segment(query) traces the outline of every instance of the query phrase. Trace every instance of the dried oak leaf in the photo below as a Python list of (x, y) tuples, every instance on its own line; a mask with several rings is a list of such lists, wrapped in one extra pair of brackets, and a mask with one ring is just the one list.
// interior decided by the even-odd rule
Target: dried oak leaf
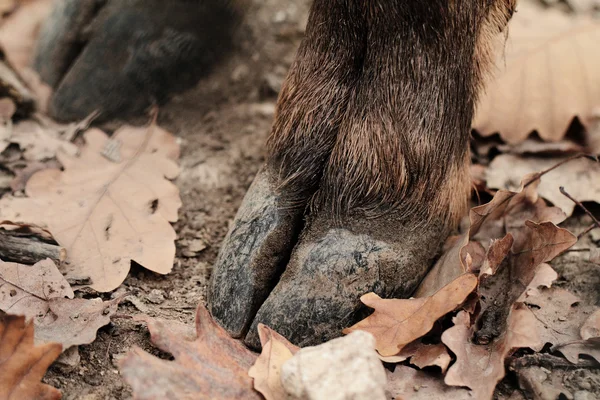
[(514, 350), (523, 347), (530, 347), (539, 341), (535, 327), (535, 319), (531, 313), (520, 307), (514, 307), (510, 315), (507, 329), (501, 337), (486, 345), (478, 345), (471, 342), (474, 329), (470, 324), (469, 314), (462, 310), (453, 320), (455, 326), (442, 333), (442, 341), (456, 356), (456, 361), (447, 372), (445, 379), (445, 384), (453, 386), (467, 386), (473, 391), (473, 398), (480, 400), (491, 399), (496, 385), (505, 375), (504, 359)]
[[(439, 260), (425, 278), (415, 293), (414, 297), (422, 297), (431, 295), (457, 277), (466, 272), (480, 270), (487, 256), (487, 249), (494, 240), (504, 238), (509, 232), (514, 240), (513, 247), (524, 251), (523, 243), (527, 243), (535, 232), (534, 225), (527, 225), (527, 221), (556, 224), (561, 222), (567, 217), (561, 210), (555, 207), (548, 207), (543, 199), (539, 198), (537, 191), (540, 180), (532, 180), (534, 175), (524, 176), (519, 191), (515, 192), (507, 190), (499, 190), (489, 203), (472, 208), (469, 214), (469, 228), (462, 236), (451, 238)], [(561, 230), (561, 235), (568, 232)]]
[[(580, 201), (592, 201), (600, 203), (600, 183), (598, 177), (600, 173), (600, 163), (594, 163), (587, 159), (582, 158), (570, 162), (546, 174), (538, 188), (539, 194), (564, 211), (567, 215), (571, 215), (575, 207), (574, 203), (560, 192), (559, 187), (563, 186), (575, 198)], [(491, 188), (512, 190), (517, 185), (519, 177), (535, 172), (545, 170), (563, 161), (566, 157), (546, 158), (537, 158), (529, 157), (525, 158), (508, 154), (504, 154), (494, 158), (487, 171), (487, 185)]]
[(34, 329), (33, 324), (25, 322), (25, 318), (20, 316), (4, 315), (0, 318), (0, 400), (19, 400), (26, 399), (55, 400), (61, 398), (61, 393), (53, 387), (40, 382), (47, 369), (61, 353), (61, 345), (56, 343), (50, 343), (39, 346), (34, 346)]
[(173, 355), (174, 361), (161, 360), (145, 352), (139, 348), (135, 348), (120, 362), (120, 370), (126, 382), (133, 387), (134, 398), (143, 400), (172, 398), (185, 399), (258, 399), (263, 397), (253, 389), (252, 380), (246, 371), (256, 362), (257, 356), (236, 340), (231, 338), (225, 330), (217, 325), (204, 307), (197, 308), (196, 321), (197, 339), (193, 341), (187, 340), (177, 332), (172, 332), (168, 323), (150, 318), (146, 319), (153, 343), (162, 350)]
[(578, 362), (579, 354), (587, 354), (597, 359), (600, 359), (600, 347), (598, 341), (587, 335), (592, 331), (589, 327), (594, 325), (594, 319), (597, 312), (596, 308), (582, 303), (578, 297), (563, 289), (551, 287), (547, 289), (541, 289), (537, 295), (528, 296), (524, 303), (529, 306), (529, 311), (535, 316), (536, 322), (535, 329), (539, 332), (540, 342), (531, 348), (536, 351), (540, 351), (547, 343), (553, 344), (553, 349), (561, 352), (569, 361), (575, 364)]
[(445, 400), (449, 399), (456, 400), (474, 400), (470, 390), (449, 386), (445, 384), (441, 376), (432, 374), (424, 371), (419, 371), (407, 366), (398, 365), (393, 372), (387, 371), (388, 382), (386, 388), (386, 392), (391, 399), (422, 400)]
[(84, 135), (86, 142), (78, 157), (59, 153), (58, 158), (65, 170), (47, 169), (34, 174), (27, 183), (26, 190), (27, 198), (6, 197), (0, 200), (0, 216), (6, 219), (21, 220), (47, 227), (53, 233), (57, 242), (67, 250), (68, 258), (62, 270), (66, 277), (89, 276), (92, 281), (91, 288), (104, 293), (116, 289), (127, 276), (132, 260), (152, 271), (162, 274), (171, 272), (175, 251), (175, 232), (170, 223), (176, 221), (181, 202), (178, 189), (169, 179), (173, 179), (179, 174), (179, 168), (173, 159), (178, 156), (179, 148), (173, 136), (155, 125), (143, 128), (125, 127), (117, 131), (110, 140), (106, 134), (97, 129), (88, 130)]
[(287, 398), (287, 394), (281, 382), (281, 366), (288, 360), (300, 349), (292, 344), (279, 334), (263, 324), (259, 324), (258, 327), (262, 350), (261, 354), (257, 359), (254, 365), (249, 369), (248, 374), (253, 380), (254, 384), (254, 388), (264, 396), (266, 400), (278, 400)]
[(421, 369), (430, 366), (439, 366), (443, 375), (445, 373), (451, 361), (451, 358), (445, 345), (441, 343), (431, 345), (424, 345), (417, 350), (411, 358), (411, 363)]
[(587, 340), (591, 338), (600, 338), (600, 310), (596, 310), (586, 321), (583, 325), (580, 330), (580, 334), (583, 340)]
[(345, 334), (358, 330), (362, 330), (373, 334), (376, 340), (376, 349), (382, 357), (393, 356), (399, 353), (405, 346), (429, 332), (437, 320), (458, 307), (477, 286), (477, 276), (467, 273), (462, 275), (431, 296), (427, 297), (408, 299), (382, 299), (374, 293), (369, 293), (361, 297), (362, 302), (375, 310), (370, 316), (351, 327), (344, 330)]
[(14, 263), (0, 262), (0, 310), (13, 314), (20, 315), (33, 320), (35, 327), (35, 343), (58, 342), (66, 350), (72, 346), (92, 343), (96, 337), (96, 333), (99, 328), (108, 324), (112, 315), (116, 312), (120, 298), (105, 302), (98, 298), (94, 299), (73, 299), (74, 295), (70, 286), (52, 261), (48, 259), (31, 266)]
[(507, 143), (517, 143), (525, 139), (532, 131), (536, 130), (541, 138), (548, 141), (557, 141), (563, 138), (574, 117), (578, 117), (585, 126), (589, 126), (593, 118), (594, 109), (600, 105), (600, 73), (600, 58), (596, 50), (600, 29), (600, 24), (592, 19), (583, 17), (570, 17), (556, 10), (543, 11), (527, 2), (522, 2), (509, 25), (505, 50), (499, 55), (493, 79), (487, 85), (486, 94), (481, 98), (473, 127), (485, 137), (498, 132)]

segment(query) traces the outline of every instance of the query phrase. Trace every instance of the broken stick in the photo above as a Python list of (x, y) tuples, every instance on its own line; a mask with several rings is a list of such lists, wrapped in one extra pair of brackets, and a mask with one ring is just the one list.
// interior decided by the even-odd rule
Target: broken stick
[(32, 265), (44, 259), (49, 258), (57, 262), (65, 261), (66, 257), (66, 249), (57, 245), (46, 243), (32, 237), (13, 235), (10, 231), (0, 230), (0, 260), (8, 262), (15, 262), (23, 264), (28, 264)]

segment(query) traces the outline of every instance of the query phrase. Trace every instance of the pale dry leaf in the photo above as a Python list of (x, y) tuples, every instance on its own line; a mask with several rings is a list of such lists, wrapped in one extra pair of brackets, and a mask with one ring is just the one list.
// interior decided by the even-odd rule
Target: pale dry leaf
[(600, 310), (596, 310), (586, 321), (581, 328), (580, 333), (582, 339), (587, 340), (593, 338), (600, 338)]
[(572, 399), (574, 395), (566, 389), (564, 384), (565, 378), (561, 372), (557, 371), (551, 371), (546, 368), (535, 366), (524, 368), (516, 371), (519, 381), (519, 386), (525, 391), (532, 395), (534, 399), (545, 400)]
[(600, 363), (600, 343), (597, 338), (593, 339), (585, 340), (578, 341), (560, 346), (554, 347), (552, 349), (561, 353), (565, 356), (565, 358), (574, 364), (577, 364), (579, 359), (581, 355), (583, 355), (591, 357)]
[(393, 372), (387, 371), (388, 382), (386, 387), (386, 391), (389, 398), (396, 400), (445, 400), (449, 399), (456, 400), (474, 400), (470, 390), (449, 386), (444, 383), (442, 376), (423, 371), (419, 371), (407, 366), (398, 365)]
[(36, 328), (36, 333), (35, 337), (36, 343), (56, 342), (62, 344), (64, 351), (73, 346), (89, 344), (95, 341), (98, 329), (109, 324), (112, 316), (116, 313), (121, 298), (105, 301), (99, 298), (89, 299), (78, 298), (74, 299), (57, 298), (50, 300), (48, 317), (34, 319), (34, 324)]
[[(531, 347), (534, 351), (539, 351), (548, 343), (555, 345), (559, 345), (576, 341), (581, 340), (580, 330), (586, 320), (594, 311), (593, 307), (583, 304), (578, 297), (561, 288), (552, 287), (547, 289), (541, 289), (538, 295), (528, 296), (525, 302), (529, 307), (529, 312), (534, 316), (536, 321), (535, 328), (538, 332), (540, 337), (540, 342), (537, 346)], [(576, 362), (576, 359), (569, 361)]]
[(505, 50), (500, 52), (491, 81), (487, 83), (486, 93), (480, 100), (473, 127), (485, 137), (498, 132), (507, 143), (517, 143), (525, 139), (533, 131), (537, 131), (541, 138), (548, 141), (557, 141), (563, 138), (574, 117), (578, 117), (585, 127), (590, 125), (594, 110), (600, 103), (600, 58), (596, 48), (600, 35), (600, 24), (592, 19), (584, 17), (570, 17), (556, 10), (543, 11), (527, 2), (521, 2), (509, 26)]
[(536, 298), (528, 299), (527, 303), (536, 305), (532, 310), (538, 320), (538, 328), (545, 342), (555, 344), (550, 350), (560, 352), (572, 363), (577, 364), (580, 355), (588, 355), (600, 363), (600, 342), (599, 338), (600, 328), (600, 309), (581, 303), (578, 298), (566, 291), (555, 288), (543, 292)]
[[(538, 189), (539, 194), (564, 211), (567, 215), (571, 215), (575, 207), (574, 203), (560, 192), (560, 187), (564, 186), (567, 192), (579, 201), (592, 201), (600, 203), (600, 180), (596, 178), (600, 175), (600, 164), (583, 158), (572, 161), (545, 175)], [(493, 160), (487, 171), (487, 183), (489, 188), (504, 189), (513, 189), (518, 186), (520, 177), (527, 174), (544, 170), (555, 165), (565, 159), (564, 157), (558, 158), (534, 158), (530, 157), (524, 158), (513, 155), (500, 155)]]
[(88, 344), (94, 341), (99, 328), (108, 324), (112, 315), (116, 312), (120, 298), (105, 302), (98, 298), (94, 299), (73, 299), (74, 294), (69, 284), (59, 271), (53, 261), (48, 259), (39, 262), (32, 266), (0, 261), (0, 310), (11, 314), (24, 316), (29, 320), (33, 320), (35, 327), (35, 343), (57, 342), (61, 344), (64, 350), (76, 345)]
[(376, 349), (383, 357), (396, 355), (405, 346), (429, 332), (437, 320), (458, 307), (477, 286), (477, 277), (472, 274), (463, 274), (430, 297), (410, 299), (382, 299), (374, 293), (369, 293), (361, 297), (361, 301), (369, 307), (375, 309), (373, 314), (349, 328), (344, 330), (345, 334), (358, 330), (366, 331), (374, 335), (376, 342)]
[(591, 262), (600, 265), (600, 247), (595, 247), (590, 249), (589, 260)]
[(25, 318), (20, 316), (4, 315), (0, 317), (0, 372), (0, 400), (21, 400), (26, 399), (49, 400), (57, 400), (61, 398), (61, 394), (56, 388), (40, 382), (48, 368), (61, 353), (61, 344), (51, 343), (35, 347), (34, 342), (34, 329), (33, 324), (25, 322)]
[(151, 336), (151, 341), (162, 350), (168, 352), (174, 357), (174, 361), (163, 360), (151, 355), (136, 346), (120, 363), (120, 369), (125, 381), (133, 388), (134, 398), (142, 400), (162, 400), (168, 398), (174, 398), (183, 400), (212, 399), (262, 399), (261, 395), (252, 388), (252, 381), (247, 372), (258, 357), (238, 341), (231, 338), (225, 330), (217, 325), (204, 307), (200, 306), (197, 311), (196, 318), (197, 339), (193, 341), (188, 340), (180, 335), (178, 331), (172, 332), (168, 322), (155, 320), (151, 318), (146, 319)]
[(505, 154), (511, 154), (523, 156), (531, 155), (540, 156), (551, 156), (572, 155), (585, 152), (586, 148), (570, 140), (566, 139), (556, 142), (546, 142), (528, 137), (522, 142), (515, 144), (501, 144), (497, 146), (498, 152)]
[(0, 43), (9, 61), (18, 69), (29, 66), (32, 58), (39, 30), (42, 23), (50, 13), (53, 5), (53, 0), (33, 0), (20, 2), (19, 7), (7, 18), (3, 22), (0, 26)]
[(415, 354), (411, 358), (411, 363), (421, 369), (430, 366), (436, 366), (440, 368), (442, 373), (444, 375), (451, 361), (451, 358), (445, 345), (441, 343), (433, 345), (424, 345), (417, 350)]
[(29, 319), (47, 317), (51, 319), (49, 303), (51, 299), (67, 298), (72, 299), (74, 295), (73, 291), (52, 260), (47, 259), (37, 263), (33, 266), (0, 261), (0, 309), (5, 312), (17, 315), (24, 315)]
[(23, 153), (23, 159), (30, 161), (41, 161), (55, 158), (61, 152), (71, 156), (76, 156), (79, 150), (73, 143), (60, 139), (58, 130), (46, 127), (34, 120), (25, 120), (14, 125), (11, 130), (11, 134), (6, 142), (18, 144)]
[(523, 302), (530, 296), (536, 296), (540, 295), (539, 288), (543, 287), (550, 288), (555, 280), (558, 279), (558, 274), (550, 265), (546, 263), (542, 263), (537, 269), (535, 275), (526, 289), (521, 296), (517, 301), (519, 302)]
[[(58, 243), (67, 249), (68, 259), (62, 270), (66, 277), (90, 276), (92, 282), (91, 287), (98, 291), (111, 291), (118, 287), (128, 274), (132, 260), (154, 272), (165, 274), (171, 271), (175, 252), (174, 240), (176, 236), (170, 222), (175, 222), (181, 202), (178, 189), (170, 180), (178, 176), (179, 168), (173, 160), (179, 153), (178, 146), (173, 136), (155, 125), (144, 128), (125, 127), (117, 131), (110, 140), (106, 134), (96, 129), (92, 129), (83, 134), (87, 144), (81, 149), (79, 157), (61, 153), (57, 155), (65, 170), (47, 169), (34, 174), (29, 180), (26, 187), (27, 198), (6, 197), (0, 201), (0, 215), (5, 219), (22, 220), (44, 226), (53, 232)], [(103, 155), (107, 144), (113, 144), (113, 150), (122, 157), (120, 162), (112, 162)]]
[(261, 354), (257, 359), (254, 365), (249, 369), (248, 374), (253, 380), (254, 388), (264, 396), (266, 400), (276, 400), (285, 399), (287, 395), (281, 381), (281, 366), (288, 360), (292, 358), (299, 348), (290, 343), (283, 337), (263, 324), (259, 324), (258, 327), (262, 350)]
[(514, 308), (510, 314), (507, 329), (503, 335), (487, 345), (478, 345), (471, 342), (474, 327), (470, 326), (470, 318), (467, 312), (461, 311), (453, 320), (455, 326), (445, 331), (442, 335), (442, 341), (456, 356), (456, 361), (449, 369), (445, 378), (445, 384), (453, 386), (462, 386), (469, 387), (473, 392), (473, 398), (480, 400), (491, 399), (496, 385), (505, 375), (504, 359), (518, 348), (529, 347), (540, 342), (536, 330), (532, 329), (535, 325), (535, 317), (525, 309), (519, 308)]

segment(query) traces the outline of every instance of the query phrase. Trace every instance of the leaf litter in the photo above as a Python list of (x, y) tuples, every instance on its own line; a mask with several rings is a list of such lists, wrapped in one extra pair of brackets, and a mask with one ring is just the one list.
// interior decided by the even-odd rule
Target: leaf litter
[[(56, 156), (65, 169), (45, 169), (34, 174), (26, 184), (26, 198), (4, 197), (0, 202), (0, 214), (4, 219), (21, 220), (47, 227), (53, 234), (59, 244), (67, 249), (67, 262), (60, 270), (67, 276), (89, 276), (92, 281), (91, 288), (104, 292), (116, 289), (126, 277), (132, 260), (154, 272), (165, 274), (171, 271), (175, 252), (175, 232), (170, 223), (177, 221), (177, 212), (181, 204), (178, 188), (170, 181), (178, 176), (179, 168), (173, 158), (177, 157), (179, 149), (172, 135), (153, 124), (146, 128), (123, 127), (110, 138), (99, 129), (90, 129), (83, 135), (86, 143), (77, 156), (61, 153)], [(112, 161), (105, 154), (110, 145), (119, 158)]]
[[(551, 286), (557, 275), (547, 262), (572, 245), (574, 236), (558, 226), (573, 207), (546, 194), (537, 180), (525, 182), (516, 192), (499, 190), (491, 203), (472, 209), (470, 217), (470, 229), (461, 235), (450, 239), (438, 264), (414, 298), (391, 303), (367, 295), (366, 300), (379, 305), (390, 315), (407, 313), (396, 308), (422, 308), (408, 315), (410, 333), (398, 328), (403, 340), (388, 340), (395, 353), (385, 362), (400, 363), (388, 375), (387, 393), (408, 398), (490, 398), (497, 383), (505, 374), (504, 363), (516, 348), (527, 347), (540, 352), (546, 342), (575, 364), (582, 354), (595, 357), (598, 343), (594, 307), (585, 306), (566, 292)], [(293, 356), (294, 347), (267, 327), (261, 327), (264, 354), (258, 356), (248, 351), (216, 326), (204, 309), (198, 308), (196, 337), (189, 334), (189, 327), (169, 321), (144, 317), (152, 334), (152, 343), (175, 356), (175, 361), (160, 360), (136, 348), (122, 363), (123, 376), (132, 385), (136, 398), (164, 398), (167, 389), (183, 398), (221, 398), (224, 393), (231, 398), (261, 398), (256, 389), (269, 398), (281, 398), (278, 377), (282, 365)], [(6, 131), (0, 135), (0, 145), (18, 144), (27, 162), (44, 162), (57, 156), (65, 170), (47, 168), (25, 176), (17, 187), (24, 188), (28, 198), (13, 198), (9, 201), (22, 211), (25, 203), (39, 201), (47, 207), (68, 203), (77, 210), (74, 198), (57, 193), (57, 188), (69, 190), (74, 182), (96, 183), (95, 187), (112, 189), (119, 176), (101, 183), (77, 170), (108, 170), (116, 164), (137, 164), (137, 156), (154, 157), (151, 163), (165, 167), (155, 170), (150, 187), (166, 189), (161, 195), (151, 196), (144, 193), (125, 205), (135, 218), (161, 219), (161, 231), (171, 244), (175, 236), (169, 222), (174, 222), (180, 202), (169, 182), (177, 175), (175, 161), (180, 153), (173, 136), (161, 135), (168, 144), (157, 145), (148, 152), (128, 149), (124, 133), (117, 132), (115, 141), (95, 129), (85, 133), (86, 144), (80, 150), (59, 134), (54, 145), (46, 133), (59, 131), (38, 122), (37, 126), (25, 125), (17, 130), (6, 121)], [(54, 325), (46, 325), (48, 335), (42, 340), (70, 341), (61, 334), (77, 328), (76, 315), (86, 322), (103, 314), (102, 324), (108, 323), (119, 302), (75, 298), (64, 277), (46, 263), (37, 266), (38, 275), (16, 285), (6, 282), (0, 303), (29, 314), (37, 330), (44, 331), (43, 316), (53, 315)], [(497, 131), (512, 147), (497, 147), (502, 152), (511, 152), (523, 157), (533, 154), (559, 156), (578, 152), (583, 148), (566, 140), (556, 145), (528, 142), (527, 135), (537, 128), (542, 139), (560, 140), (574, 115), (589, 126), (589, 104), (579, 101), (553, 115), (552, 126), (536, 123), (547, 102), (524, 112), (525, 118), (506, 116), (496, 107), (493, 116), (485, 115), (485, 98), (479, 120), (476, 124), (484, 134)], [(81, 246), (76, 237), (69, 247), (69, 263), (58, 267), (68, 277), (90, 276), (94, 289), (110, 291), (120, 285), (132, 259), (150, 269), (169, 272), (172, 262), (172, 247), (166, 246), (159, 251), (170, 264), (168, 268), (143, 261), (154, 258), (142, 251), (125, 251), (109, 242), (108, 248), (113, 262), (120, 265), (118, 272), (111, 270), (108, 262), (88, 253), (86, 257), (76, 249)], [(485, 301), (499, 295), (503, 286), (506, 292), (497, 333), (489, 336), (478, 334), (489, 323), (482, 317), (491, 306)], [(91, 232), (102, 233), (97, 227), (110, 227), (109, 234), (122, 235), (122, 231), (114, 232), (114, 209), (112, 213), (100, 213), (86, 222)], [(40, 220), (64, 245), (67, 227), (55, 222), (49, 223)], [(38, 210), (30, 214), (10, 211), (20, 221), (35, 222), (44, 207), (38, 204)], [(26, 276), (28, 266), (1, 263), (1, 280), (14, 268)], [(8, 55), (20, 63), (27, 58), (27, 44)], [(451, 295), (453, 284), (467, 277), (469, 285)], [(123, 128), (133, 131), (132, 136), (144, 138), (149, 128)], [(568, 324), (567, 334), (560, 336), (549, 334), (563, 323)], [(18, 296), (26, 306), (11, 303), (11, 289)], [(502, 76), (489, 93), (502, 93)], [(543, 197), (559, 207), (550, 207), (536, 194), (538, 184)], [(94, 339), (97, 328), (90, 328), (87, 332), (87, 344)], [(390, 335), (387, 328), (373, 331), (376, 337)], [(53, 288), (51, 294), (40, 281), (47, 277)], [(559, 308), (566, 305), (573, 315), (559, 315)], [(517, 183), (524, 173), (505, 178)], [(579, 180), (577, 185), (593, 187), (593, 182)], [(391, 329), (403, 321), (401, 317), (392, 320)], [(560, 87), (564, 94), (579, 89)], [(579, 199), (586, 200), (584, 195), (570, 190)], [(77, 201), (94, 202), (84, 195)], [(62, 217), (72, 215), (65, 207)], [(568, 31), (568, 22), (562, 21), (561, 25)], [(561, 175), (555, 180), (563, 182), (566, 175)], [(407, 366), (407, 361), (424, 371)], [(513, 89), (511, 96), (521, 92)], [(516, 148), (524, 138), (526, 143)], [(500, 124), (499, 119), (512, 125)]]

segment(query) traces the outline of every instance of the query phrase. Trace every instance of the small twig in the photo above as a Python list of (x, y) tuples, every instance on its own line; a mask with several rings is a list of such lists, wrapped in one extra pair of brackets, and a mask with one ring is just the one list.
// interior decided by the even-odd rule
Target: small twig
[(544, 354), (536, 353), (538, 354), (528, 355), (517, 358), (513, 358), (510, 362), (510, 370), (517, 371), (528, 367), (535, 366), (543, 367), (549, 369), (581, 368), (600, 368), (600, 364), (594, 360), (583, 359), (579, 359), (578, 363), (574, 364), (565, 359), (564, 358), (548, 354)]
[(133, 316), (125, 314), (118, 313), (111, 315), (111, 319), (133, 319)]
[(564, 252), (565, 253), (582, 252), (589, 252), (592, 250), (588, 248), (582, 248), (580, 249), (569, 249)]
[(600, 228), (600, 223), (592, 213), (579, 201), (574, 198), (567, 192), (563, 186), (560, 187), (560, 192), (565, 196), (575, 203), (578, 206), (589, 216), (590, 216), (594, 223), (595, 227)]
[(548, 173), (570, 162), (580, 158), (587, 158), (595, 162), (599, 162), (598, 157), (594, 155), (582, 153), (583, 154), (578, 154), (568, 158), (559, 162), (553, 166), (545, 170), (539, 172), (533, 175), (531, 179), (526, 183), (525, 182), (524, 187), (527, 187)]
[(578, 239), (579, 239), (586, 235), (591, 231), (596, 228), (597, 228), (597, 225), (594, 223), (589, 226), (582, 232), (578, 235)]

